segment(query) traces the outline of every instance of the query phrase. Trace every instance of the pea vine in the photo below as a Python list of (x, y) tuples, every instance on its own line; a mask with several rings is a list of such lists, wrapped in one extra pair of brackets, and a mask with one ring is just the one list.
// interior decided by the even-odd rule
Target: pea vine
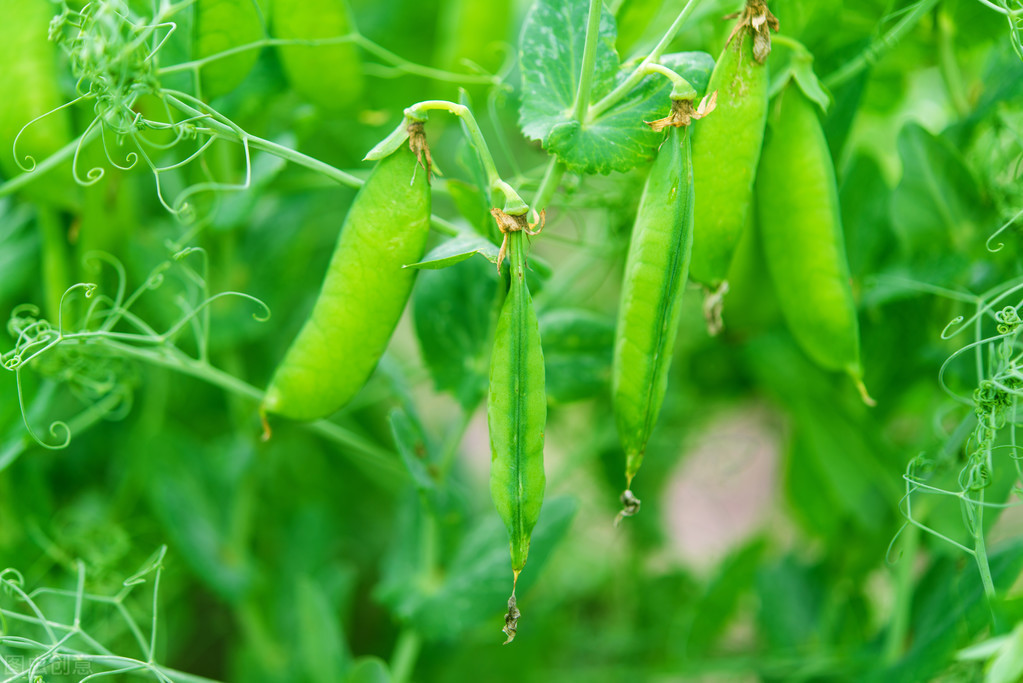
[[(976, 562), (986, 595), (990, 600), (995, 597), (985, 538), (984, 513), (986, 509), (1017, 506), (1020, 502), (993, 502), (991, 495), (1003, 500), (1010, 494), (1023, 498), (1023, 455), (1016, 431), (1023, 418), (1018, 410), (1023, 393), (1023, 349), (1019, 338), (1023, 328), (1023, 278), (1017, 278), (974, 297), (949, 291), (944, 293), (975, 308), (969, 317), (961, 315), (950, 321), (940, 336), (946, 341), (972, 332), (974, 340), (950, 354), (939, 370), (939, 382), (951, 399), (971, 411), (960, 423), (937, 454), (921, 454), (909, 462), (905, 473), (906, 491), (903, 501), (906, 522), (949, 543), (973, 557)], [(926, 523), (920, 498), (927, 495), (956, 499), (961, 507), (963, 522), (970, 541), (969, 545)], [(971, 359), (976, 384), (970, 394), (950, 387), (949, 376), (963, 373), (958, 362)], [(988, 250), (997, 251), (1004, 245), (992, 245), (992, 240), (1021, 217), (1022, 212), (989, 237)], [(956, 471), (954, 486), (945, 482)]]

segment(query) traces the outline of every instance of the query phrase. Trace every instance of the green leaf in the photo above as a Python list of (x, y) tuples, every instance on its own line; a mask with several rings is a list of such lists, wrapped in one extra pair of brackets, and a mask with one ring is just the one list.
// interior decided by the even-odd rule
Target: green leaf
[[(421, 603), (416, 611), (413, 621), (424, 638), (439, 640), (453, 640), (466, 631), (488, 620), (493, 620), (496, 640), (500, 635), (501, 620), (498, 615), (504, 608), (511, 589), (512, 573), (509, 565), (508, 540), (504, 525), (495, 513), (480, 516), (478, 524), (469, 531), (449, 564), (443, 582), (436, 591)], [(528, 599), (523, 600), (532, 584), (540, 575), (549, 555), (567, 532), (578, 505), (574, 499), (562, 497), (545, 501), (539, 520), (532, 534), (529, 561), (518, 582), (519, 605), (525, 614), (523, 623), (528, 623)]]
[[(554, 126), (544, 146), (554, 152), (573, 172), (609, 174), (613, 171), (625, 172), (652, 159), (663, 138), (663, 134), (654, 132), (643, 122), (663, 117), (670, 112), (671, 83), (658, 76), (647, 76), (617, 104), (586, 125), (570, 120)], [(682, 75), (700, 94), (705, 88), (713, 67), (713, 59), (707, 53), (693, 52), (663, 56), (660, 61)], [(630, 69), (623, 69), (618, 76), (617, 82), (624, 81)]]
[(435, 463), (431, 462), (433, 449), (422, 425), (412, 412), (410, 403), (405, 409), (395, 408), (390, 414), (389, 419), (393, 435), (401, 458), (411, 476), (416, 489), (422, 494), (432, 494), (436, 492), (438, 471)]
[[(912, 636), (911, 645), (903, 658), (892, 667), (877, 670), (862, 680), (881, 683), (912, 683), (931, 679), (940, 672), (954, 659), (957, 649), (966, 645), (984, 628), (990, 624), (991, 612), (986, 601), (975, 562), (964, 562), (962, 557), (944, 557), (935, 561), (917, 583), (914, 591), (910, 632)], [(1023, 566), (1023, 544), (1017, 543), (1002, 548), (990, 555), (990, 568), (996, 590), (1004, 591), (1016, 581)]]
[(300, 659), (304, 665), (307, 680), (313, 683), (334, 683), (340, 680), (350, 665), (350, 655), (347, 651), (345, 638), (338, 615), (333, 611), (333, 603), (320, 585), (308, 577), (304, 576), (299, 578), (296, 588), (298, 623), (297, 635), (299, 639)]
[(1017, 683), (1023, 679), (1023, 624), (1019, 624), (1012, 632), (995, 658), (991, 661), (985, 683)]
[(899, 133), (897, 146), (903, 167), (902, 179), (892, 197), (891, 212), (892, 225), (905, 251), (914, 255), (922, 253), (943, 254), (953, 250), (954, 243), (961, 245), (971, 243), (977, 235), (978, 208), (981, 204), (980, 194), (974, 179), (957, 151), (946, 142), (915, 123), (909, 123)]
[(546, 369), (546, 387), (548, 399), (555, 403), (566, 403), (596, 397), (606, 390), (610, 376), (616, 322), (610, 317), (579, 309), (562, 309), (546, 312), (539, 317)]
[(456, 267), (422, 273), (415, 288), (413, 298), (413, 314), (416, 333), (424, 359), (438, 391), (451, 392), (467, 411), (478, 405), (486, 391), (488, 376), (489, 341), (495, 318), (494, 300), (498, 292), (496, 272), (486, 261), (472, 259)]
[(786, 45), (780, 51), (782, 55), (772, 56), (772, 65), (776, 65), (780, 60), (782, 67), (771, 73), (769, 96), (774, 98), (790, 80), (794, 81), (806, 96), (820, 107), (823, 112), (827, 112), (831, 102), (831, 97), (825, 90), (814, 71), (813, 66), (813, 55), (804, 47), (799, 44), (795, 49)]
[[(538, 0), (527, 16), (522, 33), (521, 56), (523, 91), (520, 124), (525, 137), (542, 142), (544, 148), (557, 155), (572, 173), (606, 173), (627, 171), (651, 159), (663, 136), (650, 130), (643, 122), (665, 116), (670, 108), (670, 83), (661, 76), (647, 76), (618, 103), (592, 120), (581, 122), (574, 119), (572, 113), (581, 68), (588, 7), (586, 0)], [(597, 52), (592, 76), (591, 103), (598, 101), (626, 78), (636, 65), (621, 69), (619, 57), (614, 48), (616, 29), (612, 15), (602, 6)], [(661, 63), (677, 71), (700, 92), (705, 89), (714, 60), (705, 53), (679, 53), (662, 57)]]
[(894, 250), (894, 238), (889, 221), (889, 207), (891, 191), (884, 179), (882, 171), (874, 158), (863, 153), (857, 153), (847, 165), (839, 190), (846, 251), (851, 273), (857, 278), (878, 272), (885, 261), (890, 258)]
[(480, 236), (471, 234), (464, 234), (444, 242), (433, 249), (425, 255), (422, 261), (404, 266), (408, 268), (436, 270), (446, 268), (466, 260), (475, 254), (480, 254), (492, 263), (497, 264), (499, 248), (488, 240)]
[(393, 680), (389, 669), (386, 663), (382, 660), (376, 657), (369, 656), (360, 658), (352, 669), (347, 679), (347, 683), (389, 683)]
[(709, 654), (710, 647), (721, 637), (730, 623), (742, 597), (751, 589), (767, 543), (762, 538), (756, 538), (725, 559), (718, 568), (718, 572), (708, 584), (693, 609), (693, 619), (686, 635), (686, 655), (691, 658), (702, 658)]
[[(526, 137), (535, 140), (547, 140), (553, 129), (570, 121), (581, 72), (589, 3), (585, 0), (538, 0), (532, 7), (525, 20), (521, 34), (520, 61), (523, 74), (523, 91), (519, 123)], [(620, 61), (614, 47), (616, 28), (610, 12), (601, 4), (598, 42), (592, 76), (591, 96), (595, 101), (612, 89)]]

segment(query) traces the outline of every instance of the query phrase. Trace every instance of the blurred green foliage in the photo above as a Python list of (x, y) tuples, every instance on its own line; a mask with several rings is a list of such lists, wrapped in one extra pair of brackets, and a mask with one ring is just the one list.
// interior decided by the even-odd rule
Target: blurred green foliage
[[(248, 299), (220, 298), (189, 322), (175, 343), (196, 365), (159, 351), (90, 353), (71, 343), (16, 375), (0, 372), (0, 566), (19, 569), (27, 591), (43, 585), (76, 593), (80, 571), (90, 595), (111, 595), (164, 544), (155, 660), (175, 670), (218, 680), (256, 681), (981, 681), (989, 671), (1017, 671), (1009, 635), (1023, 616), (1020, 579), (1023, 557), (1018, 512), (999, 508), (1019, 484), (1012, 412), (983, 518), (997, 600), (986, 600), (975, 562), (949, 542), (905, 523), (906, 463), (926, 453), (934, 484), (956, 488), (976, 424), (970, 400), (985, 354), (966, 356), (937, 375), (950, 353), (992, 333), (989, 318), (966, 334), (946, 340), (941, 331), (955, 315), (972, 316), (981, 293), (1021, 282), (1019, 220), (1023, 207), (1023, 69), (1005, 18), (976, 0), (831, 2), (772, 0), (784, 34), (807, 45), (833, 101), (824, 120), (839, 180), (847, 252), (861, 317), (865, 378), (878, 407), (863, 407), (847, 379), (816, 369), (785, 330), (766, 286), (751, 284), (722, 338), (706, 335), (699, 290), (688, 291), (665, 407), (645, 458), (642, 514), (613, 529), (622, 467), (607, 389), (619, 279), (646, 164), (609, 175), (567, 174), (548, 206), (547, 227), (533, 240), (536, 301), (548, 367), (547, 498), (518, 594), (523, 617), (515, 644), (500, 648), (501, 619), (510, 585), (505, 532), (489, 501), (483, 397), (500, 281), (491, 262), (479, 257), (420, 274), (410, 309), (378, 370), (354, 402), (323, 425), (274, 422), (272, 439), (261, 441), (257, 395), (309, 313), (354, 189), (266, 151), (244, 148), (222, 135), (190, 163), (158, 175), (163, 201), (210, 179), (247, 188), (196, 193), (189, 200), (198, 222), (168, 213), (144, 164), (122, 170), (134, 148), (94, 139), (82, 146), (77, 177), (103, 166), (101, 181), (79, 189), (64, 163), (22, 185), (10, 163), (0, 167), (0, 312), (35, 303), (42, 318), (79, 321), (91, 302), (73, 284), (90, 281), (108, 296), (142, 287), (131, 313), (161, 333), (214, 293), (240, 291), (266, 303), (269, 320)], [(326, 109), (291, 85), (277, 49), (268, 45), (230, 63), (245, 74), (203, 73), (238, 85), (211, 86), (211, 106), (240, 129), (361, 177), (370, 169), (361, 157), (401, 121), (403, 108), (423, 99), (469, 100), (501, 171), (529, 199), (543, 177), (548, 155), (519, 132), (519, 40), (529, 2), (509, 0), (352, 0), (347, 8), (360, 36), (362, 94), (342, 107)], [(768, 444), (773, 479), (758, 483), (769, 502), (752, 511), (753, 523), (708, 540), (757, 493), (733, 489), (722, 504), (681, 520), (672, 485), (715, 463), (700, 452), (739, 453), (753, 442)], [(440, 178), (433, 180), (436, 215), (494, 240), (481, 169), (458, 124), (435, 114), (427, 127)], [(622, 63), (649, 50), (684, 4), (676, 1), (617, 0), (606, 7)], [(668, 50), (719, 53), (739, 1), (703, 0)], [(159, 65), (181, 64), (222, 47), (193, 23), (200, 3), (176, 6)], [(913, 518), (968, 546), (973, 542), (957, 498), (914, 496)], [(83, 629), (115, 652), (140, 658), (132, 631), (88, 600)], [(12, 618), (26, 603), (9, 586), (0, 595), (0, 657), (24, 656), (4, 636), (48, 637)], [(35, 87), (75, 98), (72, 59), (49, 43), (38, 46), (62, 71)], [(243, 33), (275, 35), (265, 3), (252, 3)], [(153, 604), (133, 593), (123, 603), (147, 639)], [(98, 112), (80, 102), (60, 112), (81, 136)], [(195, 92), (195, 77), (186, 68), (160, 76), (167, 89)], [(46, 599), (47, 616), (71, 624), (74, 602)], [(181, 141), (155, 157), (168, 166), (190, 153)], [(19, 128), (39, 111), (5, 105), (4, 127), (19, 112)], [(718, 468), (708, 488), (726, 490), (737, 473)], [(160, 112), (160, 101), (132, 100), (131, 112)], [(713, 431), (722, 423), (752, 430), (741, 439)], [(838, 82), (830, 78), (866, 55), (863, 66)], [(112, 256), (125, 272), (90, 257), (97, 250)], [(769, 416), (752, 429), (742, 419), (758, 410)], [(146, 17), (151, 2), (123, 5)], [(970, 644), (984, 656), (956, 658)], [(174, 259), (184, 246), (204, 251)]]

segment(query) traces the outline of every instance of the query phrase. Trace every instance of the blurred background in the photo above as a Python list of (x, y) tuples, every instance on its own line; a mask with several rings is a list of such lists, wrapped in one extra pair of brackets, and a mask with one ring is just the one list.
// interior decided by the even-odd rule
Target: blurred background
[[(608, 386), (620, 277), (646, 165), (621, 174), (564, 177), (533, 247), (531, 280), (548, 370), (547, 499), (518, 592), (522, 619), (516, 643), (500, 648), (502, 617), (511, 584), (505, 531), (489, 500), (485, 398), (497, 273), (482, 257), (420, 273), (410, 305), (379, 368), (355, 401), (324, 425), (273, 420), (273, 438), (262, 442), (257, 397), (310, 311), (354, 191), (310, 167), (229, 140), (147, 129), (154, 165), (188, 164), (155, 174), (143, 161), (129, 169), (133, 138), (115, 133), (135, 113), (166, 122), (159, 97), (125, 95), (147, 77), (209, 105), (237, 128), (363, 178), (371, 168), (363, 155), (402, 121), (402, 109), (425, 98), (470, 101), (502, 175), (530, 200), (549, 158), (519, 133), (519, 33), (531, 3), (521, 0), (323, 0), (287, 13), (265, 1), (158, 4), (176, 26), (153, 60), (133, 56), (130, 37), (155, 15), (150, 2), (82, 4), (0, 0), (7, 17), (0, 131), (0, 312), (16, 321), (62, 318), (68, 332), (87, 316), (86, 281), (111, 298), (124, 285), (133, 315), (157, 336), (198, 310), (168, 343), (66, 342), (15, 372), (0, 372), (0, 566), (20, 571), (25, 589), (53, 588), (36, 599), (52, 623), (74, 624), (77, 595), (118, 596), (134, 573), (162, 560), (155, 621), (152, 573), (113, 602), (85, 598), (71, 647), (147, 660), (151, 625), (158, 623), (154, 655), (172, 680), (289, 681), (984, 681), (999, 656), (1021, 656), (1021, 515), (1014, 508), (987, 507), (982, 521), (998, 601), (986, 601), (971, 549), (975, 547), (958, 496), (907, 492), (907, 464), (933, 487), (955, 492), (976, 425), (972, 392), (995, 368), (993, 345), (946, 360), (958, 350), (996, 335), (992, 313), (942, 338), (953, 317), (970, 316), (1007, 291), (999, 306), (1020, 306), (1019, 213), (1023, 208), (1023, 77), (1018, 22), (976, 0), (827, 2), (773, 0), (782, 34), (803, 42), (833, 100), (823, 120), (838, 177), (846, 245), (860, 316), (865, 382), (879, 405), (867, 409), (847, 378), (815, 368), (786, 330), (768, 286), (736, 289), (726, 301), (724, 335), (707, 335), (699, 288), (689, 288), (664, 408), (633, 489), (644, 502), (641, 514), (613, 527), (624, 476)], [(452, 118), (434, 114), (426, 128), (440, 176), (433, 183), (434, 214), (487, 235), (493, 232), (473, 150)], [(104, 110), (93, 100), (79, 101), (25, 130), (18, 145), (41, 161), (93, 129), (109, 131), (27, 182), (8, 151), (25, 122), (83, 93), (89, 64), (123, 65), (125, 108)], [(684, 5), (673, 0), (623, 0), (611, 4), (623, 65), (649, 51)], [(8, 585), (0, 594), (0, 650), (11, 681), (44, 649), (4, 637), (53, 642), (45, 627), (11, 616), (27, 612), (23, 598)], [(720, 53), (741, 2), (702, 0), (669, 50)], [(241, 44), (283, 35), (304, 11), (324, 30), (360, 36), (359, 41), (305, 48), (266, 45), (194, 70), (172, 68)], [(998, 435), (987, 500), (998, 505), (1019, 500), (1014, 404)], [(90, 16), (85, 39), (47, 42), (54, 15), (56, 34), (77, 35), (75, 22)], [(226, 297), (199, 309), (205, 297), (230, 290), (264, 301), (272, 317), (246, 298)], [(81, 680), (81, 673), (52, 666), (45, 680)], [(0, 349), (8, 362), (20, 328), (13, 322)], [(771, 56), (772, 70), (792, 56), (780, 43)], [(909, 500), (914, 519), (945, 538), (905, 523)]]

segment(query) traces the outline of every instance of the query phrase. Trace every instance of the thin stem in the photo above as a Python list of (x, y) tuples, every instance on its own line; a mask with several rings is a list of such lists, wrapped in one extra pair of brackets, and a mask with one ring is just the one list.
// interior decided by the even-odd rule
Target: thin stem
[(983, 525), (984, 499), (984, 491), (982, 488), (977, 494), (973, 525), (974, 547), (974, 556), (980, 573), (985, 595), (990, 603), (995, 598), (996, 594), (990, 569), (986, 548)]
[(393, 53), (362, 35), (358, 34), (355, 39), (356, 44), (372, 54), (391, 63), (396, 67), (412, 75), (416, 75), (438, 81), (468, 84), (496, 85), (501, 81), (498, 77), (490, 75), (482, 75), (458, 74), (426, 66), (419, 65), (408, 61)]
[[(165, 94), (165, 99), (171, 104), (188, 115), (202, 119), (205, 126), (228, 140), (247, 143), (252, 147), (269, 153), (315, 171), (349, 187), (360, 188), (366, 181), (319, 160), (287, 147), (234, 128), (219, 121), (210, 114), (201, 111), (190, 106), (173, 95)], [(431, 215), (431, 226), (439, 232), (452, 236), (460, 234), (458, 228), (445, 219)]]
[(564, 165), (560, 163), (556, 156), (552, 156), (549, 161), (543, 177), (534, 197), (533, 205), (534, 209), (539, 210), (545, 209), (548, 203), (555, 192), (566, 170)]
[(401, 631), (396, 643), (390, 666), (393, 683), (407, 683), (411, 678), (422, 644), (422, 640), (418, 633), (412, 627), (407, 627)]
[(461, 74), (413, 63), (390, 51), (359, 33), (355, 32), (341, 36), (319, 39), (299, 39), (265, 38), (225, 50), (209, 56), (163, 67), (156, 71), (159, 76), (189, 71), (194, 72), (211, 63), (242, 53), (253, 50), (260, 50), (266, 47), (276, 47), (293, 45), (312, 46), (325, 46), (346, 44), (350, 43), (358, 46), (375, 56), (390, 63), (392, 67), (411, 75), (415, 75), (438, 81), (474, 85), (495, 85), (501, 81), (497, 76), (486, 74)]
[(413, 105), (406, 110), (406, 116), (413, 119), (420, 117), (427, 111), (438, 110), (446, 111), (458, 117), (462, 121), (469, 136), (480, 157), (491, 191), (500, 191), (505, 198), (504, 211), (510, 215), (521, 215), (528, 211), (528, 207), (514, 188), (500, 177), (491, 153), (477, 122), (470, 109), (463, 105), (444, 100), (427, 100)]
[(953, 37), (954, 27), (948, 11), (943, 7), (939, 12), (938, 19), (939, 41), (939, 61), (940, 71), (950, 100), (954, 107), (959, 118), (966, 118), (969, 113), (970, 108), (960, 68), (955, 56)]
[[(227, 391), (246, 397), (258, 402), (263, 400), (264, 394), (262, 390), (204, 362), (193, 359), (173, 347), (165, 347), (158, 350), (143, 349), (107, 340), (105, 343), (124, 355), (140, 359), (146, 362), (171, 369), (207, 382)], [(350, 450), (355, 462), (371, 466), (375, 473), (388, 475), (386, 479), (374, 478), (382, 482), (401, 480), (406, 476), (404, 469), (398, 465), (398, 459), (395, 454), (371, 442), (328, 420), (319, 420), (305, 424), (308, 428)]]
[(590, 0), (582, 63), (575, 99), (572, 110), (572, 117), (578, 121), (582, 121), (589, 105), (590, 93), (593, 80), (593, 72), (596, 59), (596, 50), (599, 39), (599, 28), (602, 5), (601, 0)]
[(1004, 7), (1002, 7), (993, 3), (988, 0), (977, 0), (982, 4), (999, 13), (1009, 17), (1014, 17), (1019, 15), (1023, 15), (1023, 9), (1017, 10), (1010, 10)]
[(919, 20), (937, 4), (939, 0), (922, 0), (909, 12), (887, 33), (876, 40), (855, 58), (824, 79), (824, 85), (833, 90), (850, 80), (875, 63), (912, 29)]
[(696, 91), (688, 81), (676, 72), (666, 66), (651, 63), (645, 66), (646, 74), (654, 74), (661, 75), (669, 79), (672, 84), (673, 88), (671, 95), (672, 99), (694, 99), (697, 95)]
[(36, 165), (32, 171), (23, 172), (16, 176), (0, 184), (0, 197), (7, 196), (21, 189), (57, 166), (73, 157), (78, 149), (93, 141), (100, 133), (100, 126), (91, 126), (83, 135), (67, 144)]
[(592, 121), (612, 107), (629, 93), (646, 75), (645, 67), (657, 61), (680, 30), (700, 0), (689, 0), (659, 42), (650, 53), (622, 83), (599, 101), (590, 107), (585, 117), (586, 121)]
[(904, 649), (909, 628), (913, 589), (913, 573), (920, 540), (920, 530), (916, 525), (908, 524), (903, 533), (903, 550), (895, 570), (894, 602), (889, 626), (885, 639), (885, 660), (889, 663), (893, 663), (901, 657)]

